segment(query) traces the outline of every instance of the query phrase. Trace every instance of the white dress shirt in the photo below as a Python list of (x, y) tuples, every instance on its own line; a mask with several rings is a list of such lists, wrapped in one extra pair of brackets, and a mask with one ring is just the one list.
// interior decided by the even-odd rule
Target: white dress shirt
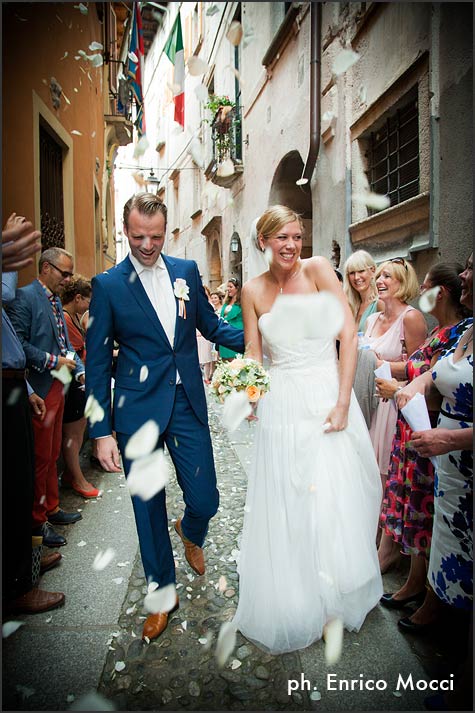
[[(164, 330), (170, 344), (173, 348), (176, 322), (176, 316), (177, 304), (169, 274), (161, 254), (155, 264), (151, 267), (145, 267), (130, 253), (129, 257), (135, 270)], [(182, 382), (177, 370), (176, 377), (177, 384)]]

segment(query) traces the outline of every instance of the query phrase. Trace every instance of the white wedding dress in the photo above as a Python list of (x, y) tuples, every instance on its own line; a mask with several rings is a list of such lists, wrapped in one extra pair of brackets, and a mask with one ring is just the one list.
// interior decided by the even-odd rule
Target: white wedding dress
[[(266, 651), (275, 654), (304, 648), (321, 637), (324, 625), (333, 618), (340, 618), (348, 630), (359, 630), (367, 614), (378, 602), (383, 592), (375, 542), (382, 495), (379, 471), (365, 421), (356, 399), (352, 393), (348, 427), (342, 432), (324, 433), (322, 426), (338, 397), (338, 372), (334, 339), (303, 339), (298, 345), (263, 344), (271, 359), (270, 391), (259, 401), (253, 457), (249, 479), (238, 568), (240, 583), (239, 602), (233, 625), (247, 638)], [(263, 314), (258, 323), (262, 332), (262, 323), (270, 314)]]

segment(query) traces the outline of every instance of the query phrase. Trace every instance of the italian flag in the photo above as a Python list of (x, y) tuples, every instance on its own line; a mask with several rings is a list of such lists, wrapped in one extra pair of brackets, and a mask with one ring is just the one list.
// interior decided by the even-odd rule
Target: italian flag
[(173, 82), (174, 86), (173, 95), (175, 108), (174, 115), (174, 120), (184, 128), (184, 79), (185, 75), (184, 52), (183, 39), (180, 13), (178, 13), (170, 35), (164, 48), (164, 51), (174, 66), (174, 77)]

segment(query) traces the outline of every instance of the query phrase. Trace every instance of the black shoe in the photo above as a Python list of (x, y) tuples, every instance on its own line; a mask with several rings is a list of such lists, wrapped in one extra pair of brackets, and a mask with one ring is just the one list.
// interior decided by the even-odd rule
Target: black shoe
[(414, 622), (409, 617), (405, 617), (398, 620), (398, 625), (403, 631), (415, 634), (420, 634), (429, 631), (431, 628), (431, 624), (418, 624)]
[(72, 513), (74, 512), (69, 513), (59, 509), (56, 513), (48, 515), (48, 521), (53, 524), (65, 525), (74, 523), (82, 519), (82, 514), (78, 512)]
[(422, 604), (424, 600), (425, 596), (425, 589), (423, 591), (404, 599), (393, 599), (393, 593), (387, 593), (382, 596), (380, 600), (380, 604), (384, 607), (390, 609), (399, 609), (404, 608), (407, 604), (412, 603)]
[(45, 522), (42, 527), (43, 545), (47, 546), (52, 548), (62, 546), (67, 544), (66, 540), (63, 536), (56, 532), (49, 522)]

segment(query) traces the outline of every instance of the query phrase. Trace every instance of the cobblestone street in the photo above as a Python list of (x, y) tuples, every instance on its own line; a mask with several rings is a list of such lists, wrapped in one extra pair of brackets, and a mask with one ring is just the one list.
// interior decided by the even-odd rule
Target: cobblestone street
[[(84, 520), (63, 533), (69, 537), (61, 566), (44, 576), (41, 587), (66, 591), (66, 607), (45, 614), (21, 618), (26, 624), (4, 642), (4, 710), (66, 710), (85, 693), (95, 690), (120, 710), (423, 710), (422, 700), (430, 691), (396, 691), (397, 676), (427, 679), (454, 671), (457, 652), (452, 649), (450, 661), (443, 639), (407, 637), (395, 625), (401, 613), (374, 608), (358, 635), (345, 632), (343, 657), (331, 671), (345, 679), (371, 678), (388, 681), (386, 691), (327, 691), (323, 643), (319, 642), (302, 651), (280, 656), (266, 655), (238, 634), (236, 647), (224, 668), (218, 669), (214, 655), (220, 625), (233, 617), (239, 597), (236, 567), (254, 428), (245, 422), (230, 438), (220, 424), (220, 406), (210, 403), (210, 420), (221, 501), (218, 513), (211, 523), (205, 551), (207, 570), (203, 577), (194, 576), (185, 559), (182, 544), (173, 530), (173, 521), (183, 513), (182, 495), (173, 477), (168, 487), (168, 512), (177, 568), (177, 584), (181, 608), (171, 616), (168, 628), (159, 639), (146, 644), (141, 638), (146, 613), (142, 605), (146, 589), (131, 508), (122, 476), (88, 471), (88, 477), (105, 490), (102, 501), (83, 503)], [(102, 572), (92, 572), (92, 561), (98, 549), (113, 545), (121, 562), (114, 562)], [(385, 591), (393, 591), (404, 576), (402, 571), (384, 576)], [(288, 696), (288, 680), (301, 681), (302, 676), (308, 683)], [(62, 497), (63, 506), (73, 510), (78, 498), (69, 493)], [(217, 582), (224, 575), (228, 587), (221, 593)], [(121, 567), (119, 579), (110, 573), (115, 565)]]

